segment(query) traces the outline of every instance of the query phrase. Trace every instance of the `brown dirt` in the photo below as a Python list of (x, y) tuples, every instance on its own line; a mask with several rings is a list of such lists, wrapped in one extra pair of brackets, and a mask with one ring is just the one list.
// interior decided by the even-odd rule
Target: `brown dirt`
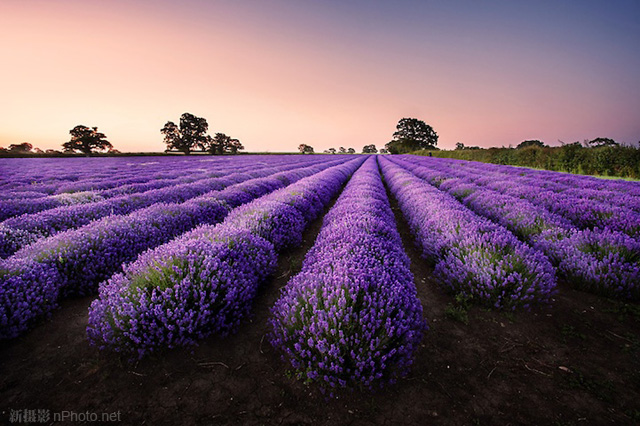
[(351, 393), (326, 401), (322, 395), (287, 376), (286, 367), (267, 340), (269, 310), (277, 298), (279, 290), (298, 269), (307, 250), (311, 247), (322, 221), (313, 223), (301, 248), (281, 255), (277, 273), (264, 285), (255, 302), (254, 317), (244, 323), (235, 335), (225, 338), (211, 337), (195, 348), (171, 350), (131, 365), (112, 354), (105, 354), (88, 345), (85, 334), (90, 297), (66, 301), (53, 317), (22, 337), (0, 346), (0, 423), (9, 423), (9, 410), (46, 409), (52, 414), (64, 411), (103, 413), (119, 412), (122, 425), (258, 424), (381, 425), (509, 425), (522, 424), (591, 425), (640, 423), (640, 305), (618, 302), (576, 291), (561, 283), (553, 307), (508, 314), (473, 307), (468, 310), (468, 324), (463, 323), (464, 309), (454, 318), (455, 299), (441, 292), (431, 277), (431, 270), (420, 259), (393, 199), (400, 232), (411, 261), (419, 296), (430, 326), (408, 377), (376, 393)]

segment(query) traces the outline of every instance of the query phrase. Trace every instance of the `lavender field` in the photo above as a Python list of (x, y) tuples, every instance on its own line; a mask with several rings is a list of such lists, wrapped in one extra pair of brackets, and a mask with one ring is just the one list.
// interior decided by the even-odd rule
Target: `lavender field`
[[(171, 407), (192, 414), (169, 418), (173, 424), (337, 423), (343, 414), (359, 424), (495, 424), (522, 423), (600, 424), (606, 421), (627, 425), (640, 419), (640, 183), (456, 160), (404, 155), (247, 155), (212, 157), (139, 157), (0, 160), (0, 342), (2, 411), (33, 408), (68, 409), (64, 401), (74, 400), (78, 410), (100, 407), (123, 411), (126, 425), (144, 419), (166, 420)], [(134, 395), (137, 380), (150, 398), (147, 402)], [(42, 394), (32, 389), (56, 385), (56, 392)]]

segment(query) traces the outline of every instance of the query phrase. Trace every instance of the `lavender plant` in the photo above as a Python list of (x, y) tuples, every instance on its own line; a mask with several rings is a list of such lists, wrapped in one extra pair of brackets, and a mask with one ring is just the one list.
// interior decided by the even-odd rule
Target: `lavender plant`
[(157, 350), (193, 344), (213, 333), (224, 335), (232, 331), (249, 311), (258, 286), (274, 268), (278, 251), (299, 243), (309, 215), (307, 210), (316, 208), (313, 203), (299, 202), (305, 199), (315, 199), (315, 189), (324, 188), (328, 195), (336, 194), (350, 175), (363, 160), (356, 159), (308, 177), (235, 210), (220, 225), (200, 227), (140, 257), (120, 274), (100, 285), (99, 298), (93, 302), (89, 312), (89, 325), (87, 331), (90, 341), (101, 348), (126, 353), (133, 358), (142, 357)]
[(314, 245), (305, 258), (302, 271), (288, 282), (272, 310), (272, 326), (271, 343), (279, 350), (301, 380), (318, 385), (321, 390), (332, 395), (339, 388), (375, 388), (394, 381), (405, 374), (412, 362), (413, 355), (427, 327), (422, 315), (422, 307), (417, 297), (408, 259), (403, 249), (374, 158), (370, 158), (354, 175), (333, 208), (325, 217), (322, 228)]
[(434, 273), (444, 288), (452, 292), (469, 298), (481, 304), (501, 309), (529, 308), (532, 304), (549, 302), (556, 285), (555, 270), (546, 256), (521, 241), (505, 228), (475, 214), (449, 195), (437, 189), (406, 170), (383, 158), (381, 162), (382, 171), (408, 222), (425, 259), (434, 266)]

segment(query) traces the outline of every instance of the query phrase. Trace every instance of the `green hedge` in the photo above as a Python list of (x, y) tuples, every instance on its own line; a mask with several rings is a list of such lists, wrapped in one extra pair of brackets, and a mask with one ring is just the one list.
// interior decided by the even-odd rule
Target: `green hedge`
[(556, 147), (530, 147), (518, 149), (510, 148), (469, 149), (446, 151), (417, 151), (412, 154), (419, 155), (431, 155), (435, 157), (441, 157), (527, 167), (582, 174), (622, 177), (640, 179), (640, 149), (632, 146), (614, 146), (594, 148), (586, 148), (577, 143)]

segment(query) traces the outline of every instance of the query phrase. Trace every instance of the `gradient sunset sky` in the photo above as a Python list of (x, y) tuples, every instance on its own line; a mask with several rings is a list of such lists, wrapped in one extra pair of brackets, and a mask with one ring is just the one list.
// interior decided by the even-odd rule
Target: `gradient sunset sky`
[(159, 131), (168, 119), (177, 122), (183, 111), (207, 118), (211, 133), (223, 132), (242, 141), (247, 151), (295, 151), (301, 142), (313, 146), (317, 152), (332, 147), (353, 147), (358, 151), (371, 142), (380, 148), (390, 140), (400, 117), (414, 117), (424, 120), (440, 134), (439, 148), (452, 149), (456, 142), (486, 147), (515, 145), (524, 139), (540, 139), (551, 145), (603, 136), (634, 145), (640, 140), (640, 1), (356, 1), (264, 0), (260, 1), (0, 0), (0, 147), (27, 141), (42, 149), (60, 149), (75, 125), (97, 126), (120, 151), (161, 151), (165, 148)]

